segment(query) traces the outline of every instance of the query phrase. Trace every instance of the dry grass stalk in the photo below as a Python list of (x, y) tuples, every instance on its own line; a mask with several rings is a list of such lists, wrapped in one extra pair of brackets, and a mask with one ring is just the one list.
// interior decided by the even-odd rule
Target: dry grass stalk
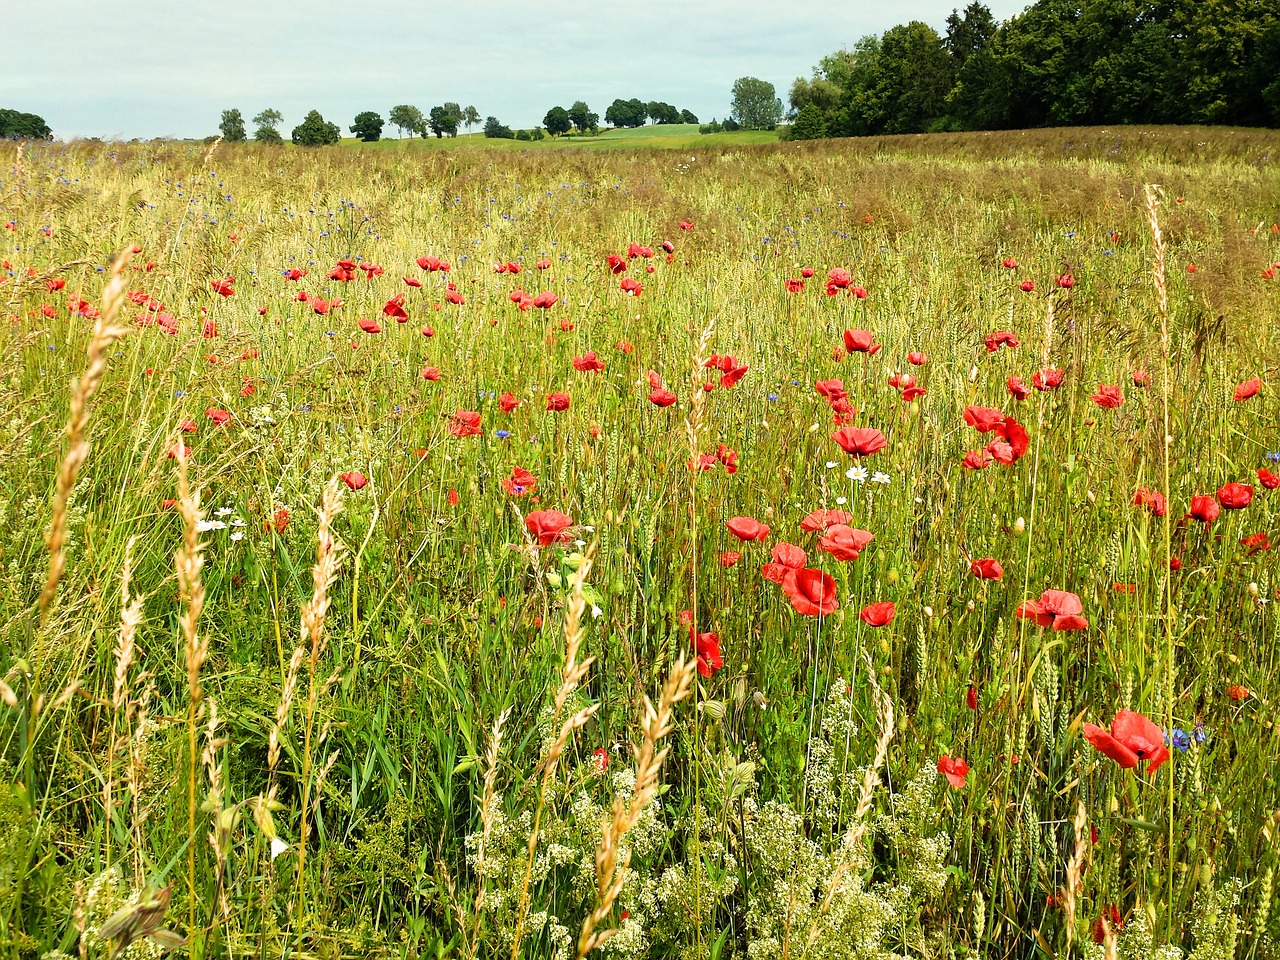
[(109, 279), (103, 292), (102, 307), (96, 320), (87, 353), (87, 364), (80, 378), (72, 382), (68, 421), (65, 430), (68, 446), (59, 468), (52, 511), (52, 519), (46, 542), (50, 555), (48, 574), (38, 602), (42, 625), (47, 623), (49, 610), (65, 568), (65, 546), (67, 527), (68, 505), (79, 473), (90, 452), (90, 443), (85, 435), (91, 418), (90, 402), (105, 375), (110, 347), (129, 332), (129, 328), (115, 324), (126, 294), (125, 268), (128, 256), (121, 252), (112, 262)]
[(511, 960), (517, 960), (529, 903), (529, 890), (540, 832), (541, 820), (549, 787), (558, 769), (558, 762), (574, 732), (586, 724), (598, 709), (599, 704), (591, 705), (576, 712), (561, 723), (567, 702), (589, 670), (595, 658), (589, 657), (579, 663), (578, 657), (585, 630), (583, 626), (586, 605), (583, 588), (593, 563), (594, 543), (587, 551), (586, 555), (573, 580), (573, 590), (566, 608), (565, 620), (566, 654), (560, 684), (555, 697), (552, 726), (560, 725), (558, 732), (540, 763), (541, 773), (538, 795), (527, 851), (526, 871), (523, 879), (511, 956)]
[(512, 710), (509, 706), (499, 716), (495, 722), (486, 752), (481, 805), (481, 819), (482, 829), (478, 844), (476, 861), (477, 889), (473, 911), (474, 919), (470, 942), (466, 942), (464, 933), (464, 951), (468, 957), (474, 956), (479, 942), (481, 915), (483, 909), (486, 878), (484, 870), (487, 844), (494, 821), (497, 768), (503, 729)]
[(594, 909), (584, 922), (577, 945), (577, 955), (579, 960), (604, 943), (617, 932), (616, 928), (598, 929), (612, 910), (626, 881), (630, 852), (621, 848), (625, 834), (637, 825), (644, 811), (656, 796), (660, 771), (670, 748), (658, 745), (671, 732), (674, 706), (691, 694), (694, 679), (695, 663), (682, 656), (674, 666), (663, 686), (657, 707), (646, 696), (641, 724), (643, 740), (636, 752), (636, 781), (630, 804), (624, 804), (620, 796), (615, 798), (610, 819), (603, 824), (601, 841), (596, 854), (597, 902)]
[(235, 810), (224, 810), (223, 803), (224, 777), (222, 765), (218, 758), (219, 752), (227, 743), (227, 739), (218, 736), (219, 722), (216, 703), (211, 697), (208, 701), (208, 718), (205, 743), (201, 756), (209, 782), (207, 808), (212, 820), (209, 836), (209, 841), (215, 855), (217, 899), (225, 923), (230, 921), (231, 909), (224, 884), (227, 860), (230, 850), (231, 834), (235, 819)]
[[(143, 618), (143, 597), (130, 597), (130, 586), (133, 567), (133, 553), (138, 537), (134, 536), (127, 541), (121, 573), (121, 616), (114, 653), (115, 658), (112, 698), (112, 745), (103, 784), (103, 798), (105, 818), (109, 825), (113, 821), (115, 778), (115, 756), (121, 752), (128, 752), (131, 735), (131, 725), (135, 703), (130, 694), (129, 676), (136, 657), (135, 643), (137, 630)], [(107, 848), (107, 862), (110, 866), (110, 844)]]
[(1087, 812), (1083, 802), (1078, 800), (1076, 813), (1073, 819), (1074, 845), (1073, 853), (1066, 870), (1067, 880), (1063, 893), (1064, 919), (1066, 938), (1066, 953), (1069, 954), (1075, 937), (1075, 931), (1077, 911), (1077, 900), (1081, 891), (1084, 859), (1086, 854), (1085, 828), (1087, 823)]

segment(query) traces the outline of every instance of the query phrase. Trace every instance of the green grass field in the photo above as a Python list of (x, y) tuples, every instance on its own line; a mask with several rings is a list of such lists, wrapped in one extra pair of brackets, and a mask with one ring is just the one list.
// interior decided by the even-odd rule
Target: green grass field
[(700, 135), (696, 124), (671, 124), (667, 125), (652, 125), (631, 129), (608, 129), (594, 136), (567, 135), (556, 138), (548, 137), (541, 141), (524, 141), (485, 138), (481, 133), (461, 133), (455, 138), (416, 137), (401, 139), (395, 136), (394, 128), (388, 128), (383, 139), (367, 144), (353, 138), (343, 139), (341, 146), (365, 150), (466, 150), (478, 148), (491, 150), (584, 148), (591, 149), (639, 149), (643, 148), (692, 149), (778, 143), (777, 131), (741, 131)]
[(648, 128), (582, 142), (388, 141), (351, 151), (191, 145), (0, 145), (0, 392), (0, 957), (379, 957), (930, 958), (1276, 958), (1280, 638), (1275, 551), (1280, 445), (1280, 216), (1274, 134), (1204, 128), (1036, 131), (769, 145), (756, 136)]

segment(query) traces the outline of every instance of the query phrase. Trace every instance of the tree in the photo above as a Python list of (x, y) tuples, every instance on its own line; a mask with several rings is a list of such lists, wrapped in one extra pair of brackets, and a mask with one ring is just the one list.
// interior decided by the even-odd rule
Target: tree
[(576, 101), (567, 111), (569, 118), (580, 134), (589, 131), (594, 131), (598, 128), (599, 120), (598, 114), (592, 112), (586, 103), (582, 101)]
[(680, 111), (680, 122), (686, 124), (695, 124), (699, 123), (698, 117), (686, 108)]
[(338, 143), (340, 139), (340, 129), (336, 124), (325, 121), (319, 111), (311, 110), (304, 119), (303, 123), (293, 129), (291, 137), (293, 142), (297, 145), (306, 147), (332, 145)]
[(548, 111), (543, 120), (543, 124), (547, 133), (554, 137), (568, 132), (572, 125), (568, 113), (563, 107), (555, 106)]
[(646, 114), (657, 124), (670, 124), (680, 122), (680, 113), (673, 105), (659, 101), (652, 101), (646, 105)]
[(753, 77), (743, 77), (734, 82), (732, 93), (731, 117), (739, 123), (743, 128), (769, 130), (775, 129), (782, 117), (783, 112), (781, 100), (777, 98), (773, 84)]
[(257, 142), (278, 144), (282, 142), (282, 138), (277, 129), (278, 125), (283, 122), (283, 114), (273, 108), (266, 108), (254, 117), (252, 122), (257, 126), (254, 137)]
[(225, 142), (242, 142), (246, 140), (247, 136), (244, 121), (240, 110), (234, 108), (223, 111), (219, 128)]
[(461, 106), (455, 102), (444, 102), (443, 108), (447, 116), (452, 119), (452, 123), (446, 127), (446, 131), (450, 137), (456, 137), (458, 125), (462, 123), (465, 119), (465, 112)]
[(441, 138), (446, 133), (451, 137), (456, 136), (458, 123), (460, 118), (457, 114), (450, 112), (447, 106), (435, 106), (430, 109), (427, 120), (428, 127), (437, 138)]
[(421, 110), (411, 105), (403, 104), (394, 106), (390, 109), (388, 117), (390, 124), (396, 127), (402, 139), (404, 130), (409, 130), (411, 139), (414, 133), (422, 129), (424, 120)]
[(0, 139), (52, 139), (52, 132), (43, 118), (37, 115), (10, 109), (0, 109)]
[(800, 110), (789, 130), (788, 139), (795, 141), (823, 138), (827, 134), (823, 112), (816, 103), (811, 101)]
[(469, 134), (472, 126), (479, 123), (481, 119), (477, 109), (474, 105), (469, 105), (464, 110), (462, 115)]
[(616, 98), (606, 111), (605, 121), (613, 127), (624, 128), (634, 128), (643, 125), (647, 116), (647, 109), (645, 104), (638, 99), (624, 100)]
[(491, 116), (486, 118), (483, 130), (485, 138), (508, 139), (514, 139), (514, 133), (510, 128), (500, 123), (496, 117)]
[(944, 42), (947, 50), (955, 62), (957, 68), (961, 68), (972, 55), (989, 48), (995, 36), (998, 26), (990, 10), (983, 4), (974, 0), (964, 10), (963, 17), (955, 9), (946, 20), (946, 37)]
[(380, 139), (383, 126), (383, 121), (380, 115), (372, 111), (365, 111), (358, 114), (354, 119), (353, 123), (349, 129), (363, 142), (375, 142)]

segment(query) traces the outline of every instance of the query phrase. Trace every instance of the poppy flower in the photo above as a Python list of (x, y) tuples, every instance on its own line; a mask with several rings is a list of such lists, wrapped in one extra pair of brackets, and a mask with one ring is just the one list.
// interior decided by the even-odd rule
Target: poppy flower
[(1257, 476), (1260, 484), (1264, 489), (1273, 490), (1280, 486), (1280, 476), (1273, 474), (1266, 468), (1259, 468), (1257, 471)]
[(735, 565), (741, 558), (741, 553), (734, 551), (722, 551), (719, 556), (719, 562), (722, 567), (729, 568)]
[(1228, 697), (1232, 700), (1238, 702), (1249, 698), (1251, 694), (1249, 690), (1243, 686), (1234, 684), (1226, 687), (1225, 691)]
[(1019, 605), (1015, 613), (1018, 618), (1035, 620), (1038, 625), (1052, 628), (1055, 631), (1075, 631), (1087, 629), (1089, 625), (1087, 620), (1082, 616), (1083, 608), (1080, 598), (1072, 592), (1051, 589), (1044, 591), (1039, 601), (1028, 600)]
[(721, 388), (730, 389), (736, 385), (745, 376), (749, 368), (744, 364), (740, 366), (735, 366), (723, 373), (719, 381)]
[(787, 575), (782, 584), (784, 593), (788, 596), (794, 609), (799, 613), (806, 616), (827, 616), (838, 610), (837, 589), (834, 579), (824, 571), (813, 569), (798, 569)]
[(976, 470), (986, 469), (994, 461), (990, 454), (985, 450), (974, 450), (966, 453), (961, 463), (963, 469)]
[(947, 755), (942, 755), (937, 762), (937, 769), (939, 773), (943, 774), (953, 788), (962, 789), (966, 786), (966, 779), (970, 769), (966, 761), (962, 758), (953, 758)]
[(616, 349), (625, 354), (629, 355), (634, 352), (634, 346), (628, 341), (619, 341), (615, 346)]
[(1218, 503), (1213, 497), (1206, 495), (1197, 495), (1192, 498), (1187, 516), (1193, 519), (1201, 521), (1207, 525), (1217, 519), (1220, 513), (1220, 507)]
[(340, 474), (340, 479), (353, 491), (359, 490), (368, 484), (368, 478), (362, 473), (358, 471), (350, 471)]
[(1018, 287), (1024, 292), (1032, 292), (1035, 288), (1034, 282), (1029, 279), (1023, 281)]
[(401, 278), (407, 286), (414, 288), (422, 288), (422, 283), (418, 279), (406, 276)]
[(836, 288), (843, 289), (848, 287), (851, 282), (851, 276), (848, 270), (843, 268), (837, 267), (829, 270), (827, 284), (829, 288)]
[(1054, 390), (1062, 384), (1064, 376), (1064, 371), (1060, 369), (1046, 369), (1033, 374), (1032, 384), (1035, 389), (1044, 392)]
[(1061, 289), (1070, 289), (1074, 286), (1075, 282), (1074, 276), (1070, 273), (1065, 273), (1057, 277), (1055, 282), (1057, 287)]
[(857, 352), (873, 355), (879, 352), (883, 345), (874, 343), (874, 335), (869, 331), (861, 329), (857, 330), (845, 330), (843, 336), (845, 348), (850, 354)]
[(1010, 465), (1025, 455), (1029, 447), (1029, 436), (1023, 426), (1011, 417), (1006, 417), (996, 428), (996, 434), (1000, 439), (989, 443), (986, 449), (994, 459), (1006, 465)]
[(772, 548), (770, 563), (762, 565), (761, 570), (762, 575), (765, 579), (781, 585), (788, 574), (802, 568), (807, 558), (806, 552), (798, 546), (785, 542), (780, 542)]
[(1099, 384), (1097, 393), (1091, 395), (1091, 399), (1099, 406), (1105, 409), (1115, 409), (1122, 405), (1125, 399), (1118, 385), (1109, 385)]
[(926, 388), (916, 385), (911, 385), (902, 390), (901, 399), (906, 403), (910, 403), (927, 394)]
[(575, 356), (572, 361), (573, 367), (580, 372), (598, 372), (604, 370), (606, 366), (604, 362), (599, 359), (595, 351), (588, 351), (585, 355), (579, 356)]
[(515, 410), (521, 403), (511, 392), (507, 391), (502, 394), (499, 398), (499, 406), (503, 413), (509, 413)]
[(1006, 331), (996, 331), (987, 335), (984, 339), (984, 344), (989, 353), (994, 353), (1002, 346), (1010, 348), (1016, 348), (1020, 346), (1020, 342), (1013, 333)]
[(453, 305), (464, 305), (466, 300), (456, 289), (446, 290), (444, 297), (446, 301)]
[(607, 264), (611, 272), (616, 275), (625, 272), (627, 268), (627, 263), (626, 259), (616, 254), (610, 254), (607, 258)]
[(1224, 485), (1217, 491), (1217, 498), (1222, 507), (1228, 509), (1243, 509), (1251, 503), (1253, 496), (1253, 486), (1232, 482)]
[(378, 334), (382, 332), (380, 325), (373, 319), (362, 318), (358, 320), (358, 324), (361, 330), (369, 334)]
[(815, 388), (818, 393), (824, 397), (830, 399), (837, 396), (845, 396), (846, 394), (843, 381), (838, 379), (822, 381), (815, 381)]
[(694, 223), (690, 221), (682, 220), (678, 222), (681, 230), (690, 231), (694, 229)]
[(832, 438), (849, 454), (855, 456), (864, 456), (873, 454), (881, 450), (887, 445), (887, 441), (882, 432), (874, 428), (856, 428), (845, 426), (833, 434)]
[(520, 467), (515, 467), (510, 477), (503, 479), (503, 486), (507, 493), (514, 496), (526, 496), (533, 493), (538, 483), (538, 478), (528, 471)]
[(384, 315), (395, 318), (399, 322), (407, 321), (408, 315), (405, 309), (405, 295), (402, 293), (385, 303), (383, 310)]
[[(769, 534), (769, 527), (753, 517), (734, 517), (723, 525), (738, 539), (746, 541), (755, 540), (764, 540)], [(804, 563), (804, 558), (800, 558), (800, 563)]]
[(1259, 532), (1247, 536), (1241, 539), (1239, 543), (1248, 548), (1248, 552), (1247, 556), (1252, 556), (1258, 552), (1271, 550), (1272, 546), (1269, 541), (1269, 537), (1267, 533), (1263, 532)]
[(799, 278), (790, 278), (786, 280), (785, 285), (787, 292), (792, 293), (797, 293), (802, 292), (805, 286), (804, 280)]
[(547, 291), (540, 293), (533, 298), (533, 306), (542, 309), (549, 309), (559, 302), (559, 296), (552, 292)]
[(1012, 270), (1018, 268), (1018, 262), (1013, 257), (1007, 257), (1002, 260), (1002, 265), (1004, 268)]
[(547, 546), (557, 542), (567, 541), (571, 536), (566, 530), (574, 523), (569, 516), (556, 510), (540, 510), (531, 512), (525, 516), (525, 525), (529, 532), (537, 541), (540, 546)]
[(622, 280), (620, 284), (620, 290), (625, 293), (638, 297), (642, 295), (643, 291), (643, 285), (638, 281), (632, 278), (628, 277)]
[(1138, 388), (1145, 388), (1149, 386), (1150, 382), (1150, 373), (1144, 370), (1135, 370), (1131, 376), (1134, 386)]
[(976, 429), (981, 433), (988, 433), (994, 431), (1003, 424), (1005, 417), (1002, 411), (997, 409), (970, 405), (965, 409), (963, 414), (965, 422)]
[(971, 561), (970, 568), (972, 574), (980, 579), (998, 581), (1002, 579), (1004, 570), (1001, 564), (993, 558), (982, 558)]
[(718, 444), (716, 456), (726, 468), (726, 472), (731, 475), (736, 473), (738, 469), (738, 453), (724, 444)]
[(1084, 723), (1083, 728), (1084, 736), (1095, 748), (1113, 760), (1123, 769), (1134, 768), (1140, 760), (1148, 760), (1147, 773), (1154, 774), (1170, 755), (1164, 743), (1164, 734), (1160, 727), (1141, 714), (1128, 710), (1119, 710), (1112, 724), (1110, 732), (1092, 723)]
[(972, 684), (969, 684), (966, 693), (966, 706), (971, 710), (976, 710), (978, 706), (978, 695), (976, 687)]
[(436, 366), (427, 366), (422, 369), (420, 373), (423, 379), (433, 382), (439, 381), (442, 372)]
[(1135, 493), (1132, 501), (1133, 505), (1147, 507), (1155, 517), (1164, 517), (1167, 511), (1167, 504), (1163, 494), (1146, 488), (1139, 488)]
[(886, 625), (892, 621), (896, 614), (896, 605), (891, 601), (882, 601), (865, 606), (859, 613), (859, 618), (865, 623), (873, 627), (880, 627)]
[(198, 424), (193, 420), (187, 419), (180, 422), (179, 429), (184, 433), (194, 433), (198, 432)]
[(806, 279), (811, 278), (816, 274), (814, 268), (805, 266), (801, 270), (801, 276)]
[(709, 678), (719, 669), (723, 666), (723, 660), (718, 635), (712, 632), (693, 634), (691, 626), (691, 636), (697, 657), (697, 669), (702, 676)]
[(800, 526), (803, 531), (810, 532), (822, 531), (838, 524), (849, 524), (853, 518), (851, 514), (842, 510), (828, 510), (824, 509), (813, 511), (801, 520)]
[(1241, 383), (1236, 387), (1234, 394), (1234, 401), (1239, 402), (1246, 401), (1257, 394), (1261, 387), (1261, 379), (1256, 377)]
[(842, 562), (851, 562), (857, 560), (861, 552), (874, 539), (874, 535), (866, 531), (854, 528), (839, 522), (827, 528), (823, 536), (819, 539), (818, 548), (832, 556), (836, 560)]
[(648, 398), (650, 402), (659, 407), (667, 407), (672, 405), (677, 402), (677, 398), (675, 394), (664, 388), (660, 387), (652, 390)]
[(214, 292), (224, 297), (230, 297), (234, 295), (235, 291), (233, 285), (236, 279), (230, 276), (222, 280), (217, 280), (211, 281), (211, 287)]
[(570, 403), (570, 398), (568, 394), (561, 392), (554, 392), (547, 395), (546, 406), (545, 410), (552, 411), (564, 411), (569, 409)]
[(224, 426), (231, 418), (230, 412), (222, 409), (210, 407), (206, 409), (206, 415), (216, 426)]
[(1006, 384), (1007, 391), (1015, 400), (1020, 401), (1026, 400), (1030, 395), (1031, 391), (1024, 383), (1021, 377), (1017, 376), (1012, 376), (1007, 379)]
[(317, 297), (310, 297), (307, 301), (315, 313), (321, 315), (325, 315), (329, 313), (331, 309), (341, 306), (342, 301), (337, 299), (330, 301)]
[(908, 362), (913, 365), (924, 365), (928, 359), (927, 354), (922, 352), (914, 351), (909, 353), (908, 354)]
[(478, 435), (482, 432), (480, 412), (464, 410), (459, 409), (453, 414), (448, 429), (450, 434), (459, 438)]

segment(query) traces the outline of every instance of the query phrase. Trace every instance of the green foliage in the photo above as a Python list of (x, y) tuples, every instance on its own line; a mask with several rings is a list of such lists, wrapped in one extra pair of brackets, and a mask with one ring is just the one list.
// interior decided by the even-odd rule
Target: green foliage
[(362, 142), (375, 142), (380, 139), (383, 127), (383, 121), (380, 115), (372, 111), (365, 111), (356, 115), (350, 129)]
[(428, 127), (438, 139), (446, 135), (453, 137), (457, 136), (458, 125), (463, 118), (461, 110), (457, 104), (449, 104), (432, 107), (427, 118)]
[(254, 117), (252, 122), (256, 125), (254, 139), (259, 142), (271, 144), (278, 144), (282, 142), (282, 138), (277, 128), (284, 118), (281, 112), (272, 108), (266, 108)]
[(588, 132), (593, 132), (598, 128), (599, 118), (597, 114), (591, 111), (587, 104), (583, 101), (575, 101), (567, 111), (570, 121), (579, 134), (584, 134)]
[(825, 122), (822, 111), (816, 103), (810, 101), (802, 108), (790, 127), (787, 139), (794, 140), (803, 140), (818, 139), (825, 136)]
[(549, 135), (555, 137), (568, 132), (572, 126), (568, 113), (563, 107), (555, 106), (548, 111), (543, 120), (543, 125)]
[(405, 130), (409, 130), (411, 138), (416, 132), (422, 131), (424, 125), (424, 118), (422, 112), (415, 106), (403, 104), (394, 106), (389, 110), (388, 119), (389, 123), (397, 128), (401, 137)]
[(679, 122), (685, 124), (697, 124), (699, 121), (697, 116), (687, 109), (680, 110)]
[(320, 113), (316, 110), (310, 110), (301, 124), (293, 129), (291, 137), (293, 143), (299, 146), (309, 147), (333, 145), (339, 142), (341, 136), (340, 130), (336, 124), (325, 121)]
[(776, 128), (783, 115), (782, 103), (776, 96), (773, 84), (753, 77), (742, 77), (735, 81), (732, 91), (731, 118), (744, 128), (750, 130), (760, 129), (771, 130)]
[(223, 111), (219, 128), (225, 142), (244, 142), (247, 138), (245, 124), (240, 110), (234, 108)]
[(0, 139), (52, 139), (52, 132), (43, 118), (37, 115), (5, 108), (0, 110)]
[(615, 99), (605, 113), (605, 122), (614, 127), (621, 128), (634, 128), (643, 126), (648, 116), (646, 104), (638, 99), (625, 100)]
[(498, 121), (496, 117), (491, 116), (486, 119), (483, 130), (485, 137), (493, 139), (514, 139), (515, 135), (511, 129), (507, 126)]

